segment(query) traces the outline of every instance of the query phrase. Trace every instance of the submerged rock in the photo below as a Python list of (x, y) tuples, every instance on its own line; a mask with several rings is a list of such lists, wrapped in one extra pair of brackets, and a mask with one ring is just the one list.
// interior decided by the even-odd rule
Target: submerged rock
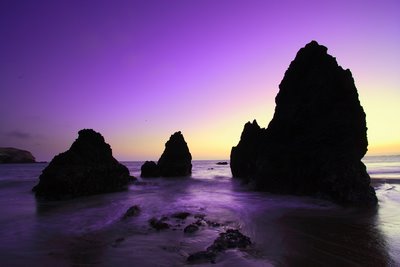
[(218, 254), (224, 251), (229, 249), (233, 249), (237, 248), (242, 249), (248, 248), (252, 243), (249, 237), (245, 236), (238, 230), (232, 229), (228, 229), (225, 233), (221, 233), (211, 246), (208, 247), (206, 251), (202, 251), (191, 254), (187, 259), (187, 262), (192, 263), (199, 263), (208, 262), (215, 263), (216, 258)]
[(1, 147), (0, 150), (0, 163), (35, 163), (36, 161), (33, 155), (28, 151), (10, 147)]
[(187, 225), (184, 229), (184, 233), (193, 233), (199, 230), (199, 226), (195, 223)]
[(118, 162), (112, 155), (112, 151), (109, 145), (105, 141), (102, 135), (91, 129), (84, 129), (79, 131), (79, 136), (67, 151), (55, 156), (39, 177), (39, 183), (33, 189), (37, 197), (44, 197), (52, 199), (58, 199), (75, 197), (116, 191), (125, 189), (129, 181), (133, 181), (134, 177), (130, 176), (128, 168)]
[(191, 213), (184, 211), (182, 212), (177, 212), (171, 215), (171, 217), (179, 219), (184, 220), (191, 215)]
[(156, 166), (154, 162), (145, 161), (141, 168), (141, 177), (155, 177), (159, 176), (170, 177), (189, 176), (191, 174), (192, 166), (191, 161), (192, 157), (183, 136), (180, 131), (175, 133), (174, 133), (166, 143), (165, 145), (165, 149), (158, 162)]
[(228, 249), (239, 248), (246, 248), (250, 246), (251, 242), (250, 238), (242, 234), (239, 230), (233, 229), (228, 229), (225, 233), (221, 233), (211, 246), (207, 248), (207, 251), (220, 252), (221, 252)]
[(242, 178), (251, 182), (257, 190), (264, 190), (277, 193), (318, 196), (332, 200), (337, 203), (347, 205), (370, 206), (376, 205), (377, 201), (374, 189), (370, 185), (370, 179), (365, 166), (361, 161), (367, 150), (367, 130), (364, 111), (359, 101), (357, 92), (351, 72), (340, 67), (335, 58), (327, 54), (327, 48), (313, 41), (299, 51), (287, 70), (283, 79), (279, 86), (280, 90), (275, 100), (276, 104), (275, 113), (267, 129), (261, 129), (255, 122), (246, 124), (239, 143), (231, 152), (231, 168), (233, 176)]
[(198, 264), (210, 262), (211, 263), (215, 263), (215, 262), (217, 255), (215, 252), (209, 251), (200, 251), (189, 255), (187, 259), (187, 263)]
[(140, 213), (141, 210), (139, 206), (138, 205), (134, 205), (130, 207), (123, 216), (123, 220), (124, 219), (131, 217), (136, 216)]
[(164, 222), (164, 220), (163, 219), (151, 218), (149, 221), (150, 226), (157, 230), (162, 230), (171, 228), (170, 227), (170, 225), (168, 223)]
[(141, 177), (145, 178), (152, 177), (158, 177), (160, 176), (160, 172), (158, 167), (156, 163), (153, 161), (146, 161), (141, 167)]

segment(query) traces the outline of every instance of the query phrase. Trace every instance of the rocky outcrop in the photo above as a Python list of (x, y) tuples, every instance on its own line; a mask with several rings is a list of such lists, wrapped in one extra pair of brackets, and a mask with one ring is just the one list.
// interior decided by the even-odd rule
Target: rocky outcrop
[(158, 164), (153, 161), (146, 161), (141, 167), (141, 177), (145, 178), (152, 177), (158, 177), (160, 176), (160, 172), (158, 166), (156, 165)]
[(190, 234), (198, 231), (199, 229), (199, 225), (195, 224), (197, 223), (193, 223), (191, 224), (190, 224), (184, 228), (184, 233), (190, 233)]
[(112, 156), (112, 151), (109, 145), (105, 141), (102, 135), (90, 129), (84, 129), (79, 132), (79, 136), (71, 146), (69, 150), (54, 157), (47, 167), (43, 171), (39, 178), (39, 183), (33, 189), (37, 197), (44, 197), (52, 199), (59, 199), (117, 191), (126, 188), (128, 182), (135, 178), (129, 175), (129, 170)]
[(174, 133), (166, 143), (165, 145), (165, 149), (158, 162), (155, 167), (155, 163), (147, 161), (142, 165), (141, 170), (141, 177), (158, 177), (155, 175), (166, 177), (172, 177), (187, 176), (191, 174), (192, 166), (191, 161), (192, 157), (183, 136), (180, 131), (175, 133)]
[(160, 170), (160, 174), (165, 177), (186, 176), (191, 175), (192, 166), (191, 162), (192, 158), (191, 154), (183, 136), (180, 131), (175, 133), (174, 133), (166, 143), (165, 145), (165, 149), (159, 160), (157, 164)]
[(141, 211), (140, 207), (138, 205), (134, 205), (130, 207), (125, 213), (122, 218), (123, 219), (128, 219), (126, 218), (137, 216)]
[(0, 148), (0, 163), (35, 163), (36, 161), (34, 157), (31, 153), (31, 152), (14, 148), (10, 147), (4, 147)]
[(234, 177), (241, 177), (246, 179), (253, 176), (255, 172), (256, 167), (255, 165), (259, 152), (258, 153), (259, 146), (262, 141), (262, 137), (266, 129), (261, 129), (255, 119), (252, 123), (249, 122), (245, 124), (241, 137), (239, 144), (235, 147), (233, 147), (231, 152), (230, 159), (230, 165), (232, 173)]
[(216, 258), (218, 254), (225, 251), (229, 249), (246, 249), (252, 245), (250, 238), (242, 234), (239, 230), (233, 229), (229, 229), (224, 233), (220, 233), (218, 238), (214, 242), (213, 244), (206, 249), (206, 251), (200, 251), (189, 255), (187, 259), (187, 263), (204, 263), (208, 262), (215, 263)]
[(367, 140), (365, 114), (358, 98), (358, 94), (350, 70), (344, 70), (337, 63), (335, 58), (327, 54), (327, 48), (313, 41), (299, 51), (286, 72), (275, 100), (276, 104), (275, 113), (267, 129), (261, 129), (255, 122), (246, 124), (239, 143), (231, 152), (231, 169), (234, 177), (240, 177), (251, 182), (256, 189), (277, 193), (318, 196), (329, 199), (344, 205), (373, 206), (378, 202), (374, 190), (370, 185), (370, 178), (364, 165), (361, 161), (367, 150)]
[(160, 230), (170, 229), (170, 225), (164, 221), (168, 218), (163, 218), (159, 219), (152, 217), (149, 221), (150, 226), (155, 229), (159, 231)]
[(173, 216), (170, 217), (174, 218), (184, 220), (189, 216), (192, 214), (188, 212), (183, 211), (185, 212), (177, 212), (171, 215)]

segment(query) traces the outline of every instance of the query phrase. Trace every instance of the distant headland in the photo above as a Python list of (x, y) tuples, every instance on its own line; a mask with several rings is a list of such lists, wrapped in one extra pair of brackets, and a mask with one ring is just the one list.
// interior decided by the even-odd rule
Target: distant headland
[(32, 154), (31, 152), (11, 147), (0, 147), (0, 164), (3, 163), (34, 163), (36, 162), (35, 158)]

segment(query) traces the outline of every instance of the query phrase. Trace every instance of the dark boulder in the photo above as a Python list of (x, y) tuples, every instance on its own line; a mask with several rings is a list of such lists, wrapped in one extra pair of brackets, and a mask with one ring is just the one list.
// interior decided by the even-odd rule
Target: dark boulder
[(195, 223), (187, 225), (184, 229), (184, 233), (193, 233), (199, 230), (199, 226)]
[(141, 167), (141, 177), (145, 178), (152, 177), (158, 177), (160, 176), (160, 172), (158, 167), (156, 163), (153, 161), (146, 161)]
[(231, 152), (231, 168), (233, 176), (242, 178), (251, 182), (257, 190), (264, 190), (275, 193), (319, 196), (344, 205), (369, 206), (376, 206), (377, 200), (374, 189), (370, 185), (370, 178), (364, 165), (361, 161), (367, 150), (367, 130), (364, 111), (359, 101), (357, 92), (351, 72), (340, 67), (335, 58), (327, 54), (327, 48), (313, 41), (299, 51), (287, 70), (279, 87), (279, 92), (275, 99), (276, 105), (274, 117), (269, 124), (267, 129), (260, 129), (255, 122), (246, 124), (239, 143)]
[(189, 255), (187, 259), (187, 262), (191, 264), (198, 264), (207, 263), (209, 262), (215, 264), (216, 259), (217, 255), (215, 252), (211, 251), (198, 251), (200, 252), (196, 252)]
[(61, 199), (116, 191), (125, 189), (128, 183), (135, 178), (130, 176), (128, 168), (118, 162), (112, 155), (112, 151), (109, 145), (105, 141), (102, 135), (90, 129), (84, 129), (79, 131), (79, 136), (67, 151), (55, 156), (39, 177), (40, 181), (33, 189), (37, 197), (43, 197), (53, 199)]
[(149, 221), (150, 226), (155, 229), (159, 231), (159, 230), (163, 230), (171, 228), (169, 224), (165, 222), (163, 218), (159, 219), (155, 218), (151, 218)]
[(183, 211), (184, 212), (177, 212), (171, 215), (172, 218), (181, 219), (179, 220), (184, 220), (191, 215), (191, 213)]
[(228, 229), (225, 233), (221, 233), (211, 246), (207, 248), (208, 251), (219, 252), (220, 252), (224, 251), (228, 249), (241, 248), (243, 249), (248, 247), (252, 244), (250, 238), (242, 234), (239, 230), (233, 229)]
[(10, 147), (1, 147), (0, 150), (0, 163), (35, 163), (36, 161), (32, 154), (28, 151), (23, 150)]
[(222, 161), (224, 162), (217, 162), (216, 165), (228, 165), (228, 162)]
[(211, 246), (208, 247), (206, 251), (202, 251), (191, 254), (189, 256), (187, 259), (187, 262), (192, 263), (201, 263), (208, 262), (215, 263), (216, 258), (218, 254), (226, 250), (231, 249), (245, 249), (251, 246), (252, 242), (251, 242), (250, 238), (242, 234), (239, 230), (233, 229), (228, 229), (225, 233), (221, 233)]
[[(175, 133), (174, 133), (166, 143), (165, 145), (165, 149), (158, 162), (156, 167), (154, 164), (156, 163), (147, 162), (141, 166), (142, 172), (142, 177), (157, 177), (156, 174), (160, 174), (157, 176), (170, 177), (188, 176), (191, 174), (192, 166), (191, 161), (192, 157), (183, 136), (180, 131)], [(148, 173), (155, 174), (147, 176)]]
[(137, 216), (140, 212), (141, 210), (139, 206), (138, 205), (134, 205), (130, 207), (125, 213), (122, 218), (122, 219), (126, 219), (130, 217)]
[(219, 227), (223, 225), (221, 223), (209, 220), (205, 220), (205, 222), (208, 226), (215, 227)]

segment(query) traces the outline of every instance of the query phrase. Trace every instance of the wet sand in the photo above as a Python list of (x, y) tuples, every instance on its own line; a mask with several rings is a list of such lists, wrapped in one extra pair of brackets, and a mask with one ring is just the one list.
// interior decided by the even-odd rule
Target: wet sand
[[(156, 179), (137, 185), (131, 185), (128, 191), (93, 196), (58, 202), (43, 202), (35, 200), (30, 190), (35, 183), (41, 168), (36, 165), (26, 166), (24, 171), (11, 165), (3, 175), (3, 186), (0, 199), (2, 214), (0, 221), (3, 231), (0, 249), (1, 265), (9, 266), (189, 266), (186, 260), (189, 254), (204, 250), (212, 244), (219, 234), (229, 229), (238, 229), (252, 240), (251, 248), (243, 250), (238, 249), (228, 250), (218, 255), (216, 264), (204, 263), (196, 266), (400, 266), (400, 192), (399, 179), (372, 179), (379, 201), (378, 208), (371, 210), (344, 208), (326, 201), (311, 198), (279, 195), (250, 191), (231, 178), (229, 167), (216, 165), (212, 162), (196, 162), (192, 177), (185, 179)], [(206, 220), (215, 222), (217, 226), (205, 225), (193, 234), (184, 234), (184, 227), (196, 221), (195, 214), (204, 214)], [(149, 226), (149, 218), (161, 218), (165, 215), (169, 216), (170, 229), (158, 231)], [(131, 205), (138, 205), (141, 210), (137, 216), (121, 219)], [(177, 212), (188, 212), (192, 215), (180, 222), (170, 216)], [(131, 173), (139, 172), (141, 163), (130, 163)], [(19, 177), (19, 183), (12, 182), (15, 177)]]
[(390, 256), (388, 252), (388, 248), (384, 237), (377, 225), (377, 215), (375, 211), (340, 210), (332, 211), (300, 210), (302, 211), (294, 211), (284, 215), (278, 221), (284, 241), (285, 239), (283, 257), (278, 260), (278, 265), (285, 266), (394, 266), (395, 262)]

